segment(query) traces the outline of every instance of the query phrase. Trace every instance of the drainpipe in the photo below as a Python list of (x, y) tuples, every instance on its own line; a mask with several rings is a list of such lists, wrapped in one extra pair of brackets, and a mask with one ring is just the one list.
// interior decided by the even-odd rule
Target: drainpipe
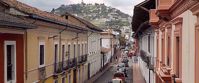
[(78, 45), (79, 37), (79, 33), (76, 33), (77, 41), (76, 40), (77, 43), (76, 48), (78, 52), (76, 53), (78, 53), (76, 58), (78, 59), (75, 59), (77, 63), (79, 59), (79, 53), (80, 55), (79, 48), (79, 43)]
[[(62, 45), (61, 40), (62, 40), (61, 37), (62, 32), (63, 32), (68, 29), (66, 25), (66, 27), (64, 29), (59, 32), (59, 59), (58, 66), (61, 67), (59, 66), (63, 64), (60, 64), (61, 59), (62, 61), (61, 56), (61, 47), (62, 47), (61, 43)], [(62, 56), (62, 58), (63, 58), (63, 57)]]
[(25, 58), (24, 56), (25, 60), (25, 78), (27, 81), (28, 75), (28, 67), (27, 58), (28, 60), (27, 55), (27, 46), (28, 48), (27, 43), (27, 30), (25, 30), (24, 38), (24, 42), (25, 46), (24, 45), (25, 49)]
[(58, 64), (60, 67), (61, 63), (60, 65), (61, 57), (61, 45), (62, 47), (61, 43), (62, 45), (61, 40), (61, 32), (59, 32), (59, 60)]

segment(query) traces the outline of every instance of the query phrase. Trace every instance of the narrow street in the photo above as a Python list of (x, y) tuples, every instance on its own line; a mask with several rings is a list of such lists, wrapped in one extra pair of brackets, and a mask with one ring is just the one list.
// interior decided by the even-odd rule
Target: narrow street
[(199, 0), (47, 0), (0, 0), (0, 79), (0, 83), (199, 83), (199, 11)]
[[(117, 64), (113, 64), (111, 68), (108, 70), (93, 83), (107, 83), (111, 81), (115, 72), (116, 72)], [(129, 67), (127, 69), (127, 75), (128, 77), (126, 79), (126, 83), (133, 83), (133, 71), (132, 73), (133, 67), (132, 68), (133, 65), (132, 60), (128, 60), (131, 61), (129, 63)]]
[[(117, 70), (117, 66), (120, 61), (122, 56), (120, 55), (122, 55), (122, 51), (118, 50), (117, 51), (116, 56), (119, 56), (119, 61), (111, 65), (111, 68), (109, 69), (96, 80), (95, 79), (94, 83), (109, 83), (112, 79), (114, 74)], [(129, 59), (129, 64), (128, 62), (129, 66), (127, 69), (127, 74), (128, 78), (127, 76), (126, 81), (128, 83), (133, 83), (133, 64), (132, 59)]]

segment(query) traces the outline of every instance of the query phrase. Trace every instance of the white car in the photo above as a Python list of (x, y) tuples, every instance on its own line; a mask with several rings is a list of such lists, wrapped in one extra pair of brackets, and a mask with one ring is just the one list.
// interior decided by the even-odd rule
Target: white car
[(125, 64), (123, 63), (119, 63), (117, 66), (117, 72), (125, 72), (126, 70)]
[(123, 83), (122, 79), (118, 78), (114, 78), (114, 80), (113, 78), (111, 83)]

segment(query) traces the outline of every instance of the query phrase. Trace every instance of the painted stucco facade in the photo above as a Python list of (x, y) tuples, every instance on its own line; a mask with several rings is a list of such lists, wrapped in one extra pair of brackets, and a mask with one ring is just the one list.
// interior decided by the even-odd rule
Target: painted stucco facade
[[(154, 30), (153, 40), (154, 44), (152, 49), (154, 49), (153, 54), (156, 57), (154, 61), (156, 62), (154, 66), (155, 77), (150, 80), (154, 80), (153, 83), (197, 83), (199, 82), (198, 77), (198, 68), (199, 70), (198, 61), (198, 27), (198, 19), (199, 1), (197, 0), (151, 0), (147, 1), (147, 0), (137, 6), (138, 7), (143, 6), (147, 8), (149, 10), (142, 14), (141, 13), (142, 9), (143, 8), (135, 10), (141, 14), (140, 16), (144, 15), (144, 14), (149, 16), (149, 19), (144, 20), (141, 24), (142, 26), (138, 26), (139, 28), (133, 27), (134, 30), (140, 30), (141, 33), (136, 33), (135, 39), (138, 36), (136, 43), (139, 43), (138, 48), (144, 50), (145, 52), (149, 45), (147, 42), (149, 39), (143, 35), (148, 28), (145, 26), (145, 29), (139, 29), (144, 26), (143, 25), (147, 25), (145, 21), (149, 21), (148, 25)], [(143, 75), (145, 78), (146, 82), (149, 82), (146, 80), (148, 80), (146, 76), (147, 75), (145, 71), (147, 70), (146, 68), (142, 66), (144, 62), (139, 62), (142, 64), (140, 68), (144, 72)], [(150, 8), (150, 7), (143, 5), (146, 4), (153, 3), (154, 1), (155, 3), (155, 8)], [(138, 22), (137, 20), (133, 23)]]
[[(196, 40), (197, 36), (196, 31), (197, 16), (195, 15), (193, 11), (199, 9), (195, 7), (198, 5), (198, 1), (188, 0), (176, 0), (165, 1), (156, 0), (157, 5), (156, 6), (156, 10), (150, 10), (153, 11), (149, 14), (153, 14), (150, 19), (151, 24), (155, 27), (156, 31), (155, 36), (156, 34), (155, 42), (156, 40), (156, 46), (155, 46), (157, 58), (156, 73), (157, 73), (156, 78), (156, 83), (162, 83), (166, 82), (171, 83), (175, 82), (178, 83), (197, 83), (197, 73), (196, 75), (197, 69), (196, 71), (197, 65), (196, 66), (197, 58), (197, 54), (196, 44), (197, 46)], [(154, 15), (153, 12), (157, 12)]]
[(95, 75), (95, 73), (96, 75), (98, 71), (99, 72), (101, 68), (101, 51), (100, 40), (101, 36), (100, 33), (96, 33), (90, 32), (88, 34), (88, 61), (87, 63), (91, 66), (87, 68), (89, 69), (88, 71), (90, 75), (86, 76), (89, 77), (91, 77)]

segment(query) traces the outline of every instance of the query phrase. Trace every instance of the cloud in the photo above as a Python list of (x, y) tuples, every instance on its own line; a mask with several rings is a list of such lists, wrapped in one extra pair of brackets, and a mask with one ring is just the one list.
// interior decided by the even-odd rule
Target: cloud
[(56, 8), (63, 4), (69, 4), (73, 3), (69, 0), (17, 0), (27, 4), (40, 9), (45, 11), (49, 11), (53, 9), (54, 8)]
[(106, 4), (118, 9), (127, 14), (131, 15), (132, 17), (133, 13), (133, 10), (135, 5), (139, 4), (141, 2), (145, 0), (105, 0), (105, 2)]
[[(132, 16), (133, 14), (133, 9), (135, 5), (145, 0), (82, 0), (86, 3), (93, 3), (91, 4), (98, 3), (103, 3), (108, 6), (110, 6), (114, 8), (116, 8), (122, 11), (123, 12), (128, 14)], [(17, 0), (27, 4), (45, 11), (50, 11), (54, 8), (58, 8), (60, 5), (65, 4), (73, 4), (80, 3), (83, 1), (81, 0)]]

